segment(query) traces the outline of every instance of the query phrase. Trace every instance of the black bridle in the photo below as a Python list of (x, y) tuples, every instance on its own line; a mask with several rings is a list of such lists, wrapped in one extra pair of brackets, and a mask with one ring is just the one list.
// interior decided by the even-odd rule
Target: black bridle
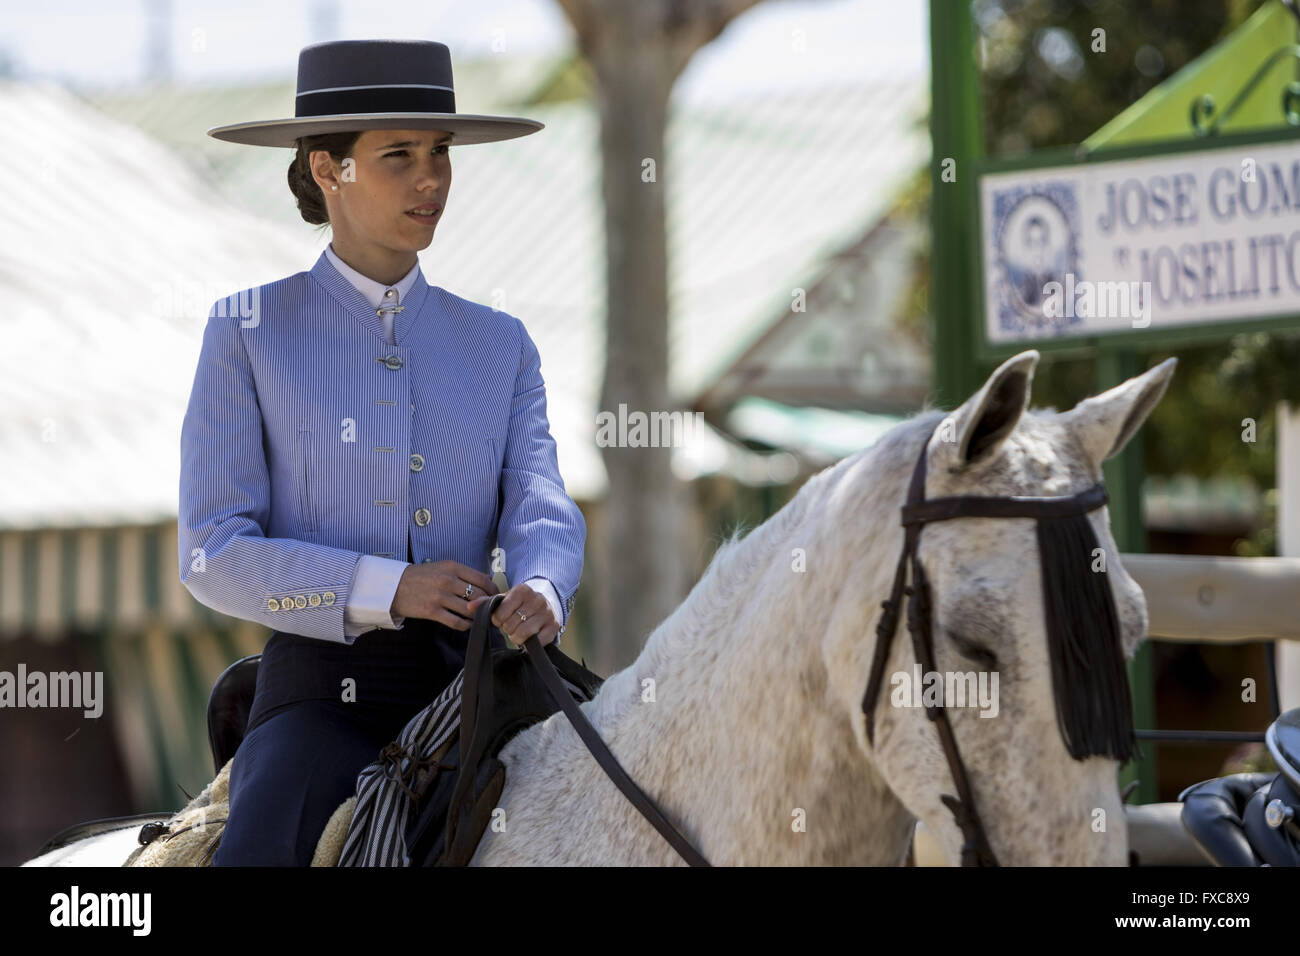
[[(1100, 482), (1075, 495), (1051, 497), (1008, 497), (956, 496), (925, 500), (926, 456), (933, 429), (926, 437), (914, 468), (902, 514), (904, 541), (889, 598), (883, 602), (872, 666), (862, 705), (868, 738), (874, 747), (874, 711), (885, 675), (884, 670), (896, 629), (903, 595), (909, 596), (907, 619), (915, 656), (923, 674), (935, 671), (929, 584), (917, 554), (920, 535), (925, 523), (963, 517), (995, 517), (1064, 518), (1083, 515), (1106, 504), (1109, 496)], [(964, 839), (961, 855), (962, 866), (998, 866), (998, 862), (990, 846), (976, 810), (972, 789), (944, 707), (926, 705), (927, 717), (935, 723), (958, 795), (942, 794), (941, 801), (950, 809)], [(1086, 752), (1086, 745), (1071, 745), (1071, 752), (1079, 760), (1077, 751)], [(1104, 585), (1106, 602), (1111, 602), (1111, 620), (1114, 614), (1108, 585)], [(911, 567), (912, 587), (905, 586), (909, 562)]]

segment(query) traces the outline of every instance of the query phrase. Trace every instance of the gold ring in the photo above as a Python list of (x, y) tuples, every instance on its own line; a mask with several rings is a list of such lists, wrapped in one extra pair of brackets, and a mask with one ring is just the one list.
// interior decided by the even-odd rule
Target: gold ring
[(521, 616), (521, 620), (526, 621), (526, 615), (520, 610), (516, 612)]

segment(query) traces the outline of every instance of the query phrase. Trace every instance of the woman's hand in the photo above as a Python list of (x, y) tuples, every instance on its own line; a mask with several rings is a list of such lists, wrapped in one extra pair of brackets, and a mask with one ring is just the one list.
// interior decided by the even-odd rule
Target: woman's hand
[(479, 605), (470, 600), (480, 601), (498, 593), (498, 589), (490, 577), (453, 559), (435, 562), (412, 564), (403, 572), (389, 613), (401, 616), (436, 621), (458, 630), (467, 630), (471, 627), (475, 609)]
[[(560, 625), (545, 598), (528, 584), (522, 582), (509, 589), (492, 616), (492, 621), (514, 645), (520, 646), (530, 637), (536, 635), (540, 644), (544, 646), (554, 641), (560, 631)], [(476, 597), (468, 603), (468, 613), (473, 616), (481, 604), (492, 595)]]

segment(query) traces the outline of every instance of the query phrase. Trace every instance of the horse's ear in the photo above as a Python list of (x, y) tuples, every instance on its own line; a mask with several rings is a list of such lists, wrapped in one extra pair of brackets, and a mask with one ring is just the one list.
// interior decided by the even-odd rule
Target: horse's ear
[(1146, 372), (1100, 394), (1084, 400), (1062, 416), (1079, 439), (1091, 463), (1099, 468), (1102, 462), (1118, 454), (1145, 420), (1164, 394), (1178, 360), (1171, 357)]
[(942, 421), (937, 430), (938, 440), (951, 446), (951, 466), (959, 467), (991, 457), (1014, 429), (1027, 406), (1033, 373), (1040, 356), (1036, 350), (1028, 350), (1008, 359), (995, 370), (980, 390)]

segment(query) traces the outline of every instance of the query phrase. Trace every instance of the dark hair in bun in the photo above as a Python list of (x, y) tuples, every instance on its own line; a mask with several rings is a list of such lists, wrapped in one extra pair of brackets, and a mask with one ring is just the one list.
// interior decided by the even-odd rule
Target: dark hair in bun
[(318, 225), (329, 222), (325, 200), (321, 189), (312, 176), (309, 161), (310, 152), (317, 150), (326, 150), (335, 162), (340, 163), (349, 156), (362, 131), (358, 130), (324, 134), (298, 138), (295, 156), (291, 161), (287, 173), (288, 185), (295, 198), (302, 218), (309, 224)]

